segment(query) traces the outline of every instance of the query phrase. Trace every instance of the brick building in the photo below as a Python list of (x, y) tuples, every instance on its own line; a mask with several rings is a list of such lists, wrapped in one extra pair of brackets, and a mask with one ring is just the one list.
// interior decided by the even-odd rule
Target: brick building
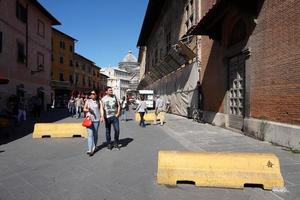
[(28, 99), (37, 95), (41, 98), (45, 109), (46, 104), (51, 104), (50, 74), (51, 66), (51, 29), (52, 25), (58, 25), (61, 23), (56, 19), (36, 0), (19, 0), (15, 1), (7, 0), (1, 0), (0, 5), (0, 76), (9, 80), (9, 84), (1, 86), (0, 90), (1, 96), (1, 100), (0, 105), (6, 105), (7, 97), (14, 95)]
[(300, 1), (248, 0), (244, 1), (232, 0), (208, 0), (201, 3), (202, 18), (191, 34), (196, 35), (202, 35), (201, 44), (201, 81), (204, 100), (205, 120), (220, 126), (230, 127), (244, 132), (257, 138), (293, 148), (300, 148), (300, 66), (300, 37), (299, 33), (300, 11)]

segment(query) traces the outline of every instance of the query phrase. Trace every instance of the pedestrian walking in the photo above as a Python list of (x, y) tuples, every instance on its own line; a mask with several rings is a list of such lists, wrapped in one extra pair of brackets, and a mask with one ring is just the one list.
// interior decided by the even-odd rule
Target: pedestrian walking
[[(89, 96), (88, 95), (84, 95), (83, 102), (84, 106), (86, 102), (89, 98)], [(84, 112), (84, 119), (86, 116), (86, 112)]]
[[(106, 94), (102, 99), (103, 111), (104, 115), (101, 121), (105, 121), (106, 133), (106, 138), (107, 148), (111, 151), (113, 147), (118, 149), (119, 150), (120, 149), (119, 138), (120, 130), (119, 125), (120, 105), (120, 104), (116, 97), (113, 93), (113, 91), (111, 87), (107, 87), (105, 88)], [(114, 141), (112, 145), (111, 141), (111, 125), (113, 125), (114, 131)]]
[(160, 116), (160, 125), (163, 126), (165, 121), (165, 109), (166, 105), (164, 100), (158, 95), (156, 96), (157, 98), (155, 104), (155, 111), (154, 120), (154, 124), (157, 124), (157, 120), (159, 114)]
[(100, 119), (102, 115), (101, 112), (101, 103), (99, 99), (98, 100), (97, 95), (95, 91), (91, 91), (90, 94), (90, 99), (87, 99), (84, 106), (84, 109), (83, 109), (86, 113), (86, 117), (87, 117), (92, 121), (92, 125), (88, 127), (87, 126), (88, 141), (87, 139), (88, 145), (88, 149), (87, 154), (92, 157), (95, 152), (97, 146), (98, 138), (98, 131), (100, 123)]
[(22, 98), (20, 98), (20, 100), (18, 104), (18, 122), (22, 121), (21, 120), (21, 117), (25, 122), (27, 118), (26, 117), (27, 115), (26, 110), (27, 110), (26, 101)]
[(69, 112), (73, 118), (75, 115), (75, 100), (73, 96), (71, 96), (70, 101), (69, 99), (68, 106)]
[(139, 125), (144, 128), (146, 127), (144, 117), (145, 113), (147, 113), (147, 107), (146, 102), (143, 95), (142, 97), (141, 95), (141, 102), (140, 100), (139, 104), (136, 109), (136, 112), (138, 112), (140, 116), (140, 121)]
[(80, 95), (79, 93), (75, 99), (75, 102), (76, 116), (77, 119), (81, 117), (82, 108), (83, 100)]
[(127, 121), (127, 112), (129, 111), (129, 107), (128, 102), (125, 96), (123, 96), (121, 103), (121, 109), (122, 107), (121, 114), (121, 121)]

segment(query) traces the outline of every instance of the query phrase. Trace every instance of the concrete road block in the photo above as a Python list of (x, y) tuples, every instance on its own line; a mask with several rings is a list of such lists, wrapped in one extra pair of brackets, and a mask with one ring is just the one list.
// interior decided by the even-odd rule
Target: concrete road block
[(33, 138), (51, 137), (56, 138), (64, 138), (68, 137), (68, 138), (76, 136), (80, 136), (86, 138), (87, 138), (87, 132), (86, 128), (81, 125), (81, 123), (36, 123), (34, 127)]
[[(147, 121), (154, 121), (155, 113), (153, 112), (149, 112), (144, 115), (144, 120)], [(139, 113), (135, 113), (135, 119), (136, 121), (140, 121), (140, 115)], [(158, 120), (160, 120), (161, 113), (159, 113), (157, 119)]]
[(271, 190), (274, 188), (284, 188), (284, 181), (280, 172), (280, 167), (278, 158), (274, 154), (256, 153), (233, 153), (229, 152), (225, 153), (213, 152), (190, 152), (168, 151), (159, 151), (158, 156), (157, 184), (176, 185), (178, 181), (193, 181), (196, 186), (218, 187), (233, 188), (243, 188), (245, 184), (249, 184), (262, 185), (264, 189)]

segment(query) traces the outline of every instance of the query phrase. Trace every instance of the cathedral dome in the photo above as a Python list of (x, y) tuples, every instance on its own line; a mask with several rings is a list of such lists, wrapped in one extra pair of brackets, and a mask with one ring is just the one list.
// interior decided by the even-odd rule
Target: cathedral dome
[(136, 62), (137, 62), (137, 60), (135, 56), (133, 55), (131, 51), (129, 51), (126, 56), (122, 59), (121, 63)]

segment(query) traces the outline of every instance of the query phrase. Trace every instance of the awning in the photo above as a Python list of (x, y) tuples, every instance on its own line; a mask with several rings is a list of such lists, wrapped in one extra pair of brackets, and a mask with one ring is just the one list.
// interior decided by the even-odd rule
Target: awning
[(8, 84), (9, 82), (10, 81), (6, 78), (0, 76), (0, 84)]
[(145, 87), (149, 85), (175, 71), (194, 58), (196, 55), (191, 49), (181, 42), (179, 40), (178, 44), (174, 45), (170, 50), (169, 53), (148, 71), (141, 80), (138, 86), (138, 90)]
[(255, 17), (256, 18), (257, 17), (259, 13), (264, 0), (242, 0), (244, 1), (236, 0), (221, 0), (216, 3), (213, 6), (205, 15), (191, 32), (189, 35), (206, 35), (213, 39), (218, 40), (222, 39), (221, 38), (222, 24), (226, 14), (233, 11), (231, 9), (236, 8), (242, 12), (240, 13), (247, 13)]
[(180, 41), (179, 41), (177, 45), (177, 49), (180, 55), (181, 55), (187, 60), (191, 60), (196, 57), (196, 54), (186, 45)]

